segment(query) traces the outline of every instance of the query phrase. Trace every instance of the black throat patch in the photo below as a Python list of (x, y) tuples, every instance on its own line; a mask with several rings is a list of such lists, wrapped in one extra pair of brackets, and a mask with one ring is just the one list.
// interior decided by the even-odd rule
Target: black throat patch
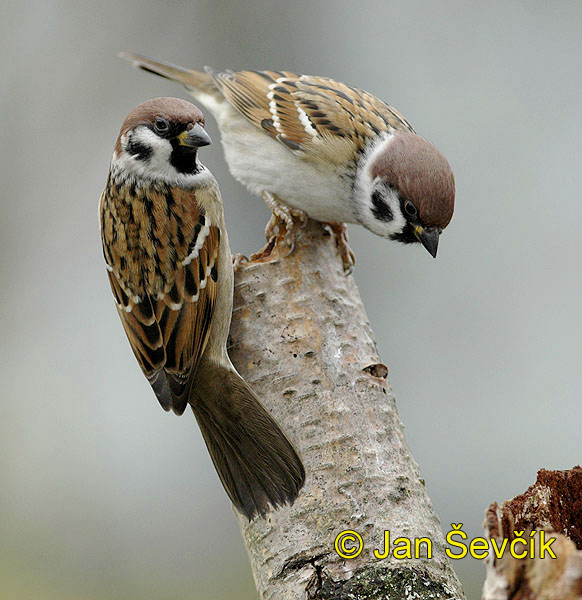
[(406, 222), (402, 232), (391, 235), (390, 239), (398, 241), (405, 244), (420, 243), (414, 232), (414, 226), (410, 222)]
[(170, 163), (179, 173), (188, 174), (196, 174), (199, 169), (196, 158), (197, 156), (197, 148), (188, 147), (182, 146), (172, 141), (173, 150), (170, 156)]

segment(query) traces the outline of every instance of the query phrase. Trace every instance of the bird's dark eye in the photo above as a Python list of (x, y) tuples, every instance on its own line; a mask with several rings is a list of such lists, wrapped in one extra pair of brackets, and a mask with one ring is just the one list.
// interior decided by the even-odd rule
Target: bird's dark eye
[(154, 124), (155, 128), (158, 133), (166, 133), (169, 129), (169, 124), (168, 120), (162, 117), (156, 117), (155, 120)]
[(404, 209), (406, 213), (409, 217), (416, 217), (417, 215), (417, 209), (413, 203), (409, 201), (406, 201), (404, 205)]

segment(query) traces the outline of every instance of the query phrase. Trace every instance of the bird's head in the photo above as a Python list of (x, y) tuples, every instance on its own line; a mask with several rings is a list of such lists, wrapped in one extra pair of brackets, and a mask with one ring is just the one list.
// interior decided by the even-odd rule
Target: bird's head
[(417, 135), (407, 131), (395, 131), (382, 138), (365, 152), (359, 164), (355, 188), (355, 196), (358, 220), (375, 234), (405, 243), (421, 243), (432, 256), (436, 257), (440, 233), (449, 223), (453, 214), (455, 190), (453, 173), (447, 161), (434, 145)]
[(112, 164), (130, 174), (141, 178), (160, 179), (171, 183), (181, 182), (198, 173), (201, 167), (197, 159), (197, 148), (210, 144), (211, 140), (204, 128), (204, 118), (200, 110), (190, 102), (175, 98), (157, 98), (143, 102), (130, 112), (122, 125), (115, 148)]

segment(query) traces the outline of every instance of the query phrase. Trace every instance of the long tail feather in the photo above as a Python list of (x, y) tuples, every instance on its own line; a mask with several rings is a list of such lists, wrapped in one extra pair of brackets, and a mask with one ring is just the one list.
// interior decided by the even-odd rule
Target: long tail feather
[(189, 90), (194, 92), (198, 91), (208, 93), (218, 93), (210, 74), (203, 72), (184, 68), (174, 64), (161, 62), (147, 57), (129, 52), (122, 52), (117, 55), (130, 62), (133, 66), (177, 82), (182, 84)]
[(216, 367), (212, 369), (204, 368), (205, 377), (194, 383), (190, 402), (216, 469), (226, 491), (234, 505), (250, 520), (258, 515), (264, 516), (270, 505), (275, 508), (287, 504), (292, 504), (304, 482), (305, 476), (304, 468), (296, 451), (277, 423), (262, 405), (250, 388), (236, 372), (230, 369)]

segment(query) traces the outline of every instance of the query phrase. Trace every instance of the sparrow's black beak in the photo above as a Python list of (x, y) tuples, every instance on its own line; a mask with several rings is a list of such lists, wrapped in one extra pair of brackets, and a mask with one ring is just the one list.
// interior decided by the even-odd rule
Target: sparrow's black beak
[(191, 128), (181, 133), (177, 138), (180, 146), (184, 146), (194, 148), (210, 145), (212, 142), (210, 137), (202, 126), (198, 122)]
[(438, 228), (434, 228), (430, 230), (424, 228), (420, 226), (415, 226), (415, 234), (417, 238), (423, 245), (428, 252), (436, 259), (440, 233)]

